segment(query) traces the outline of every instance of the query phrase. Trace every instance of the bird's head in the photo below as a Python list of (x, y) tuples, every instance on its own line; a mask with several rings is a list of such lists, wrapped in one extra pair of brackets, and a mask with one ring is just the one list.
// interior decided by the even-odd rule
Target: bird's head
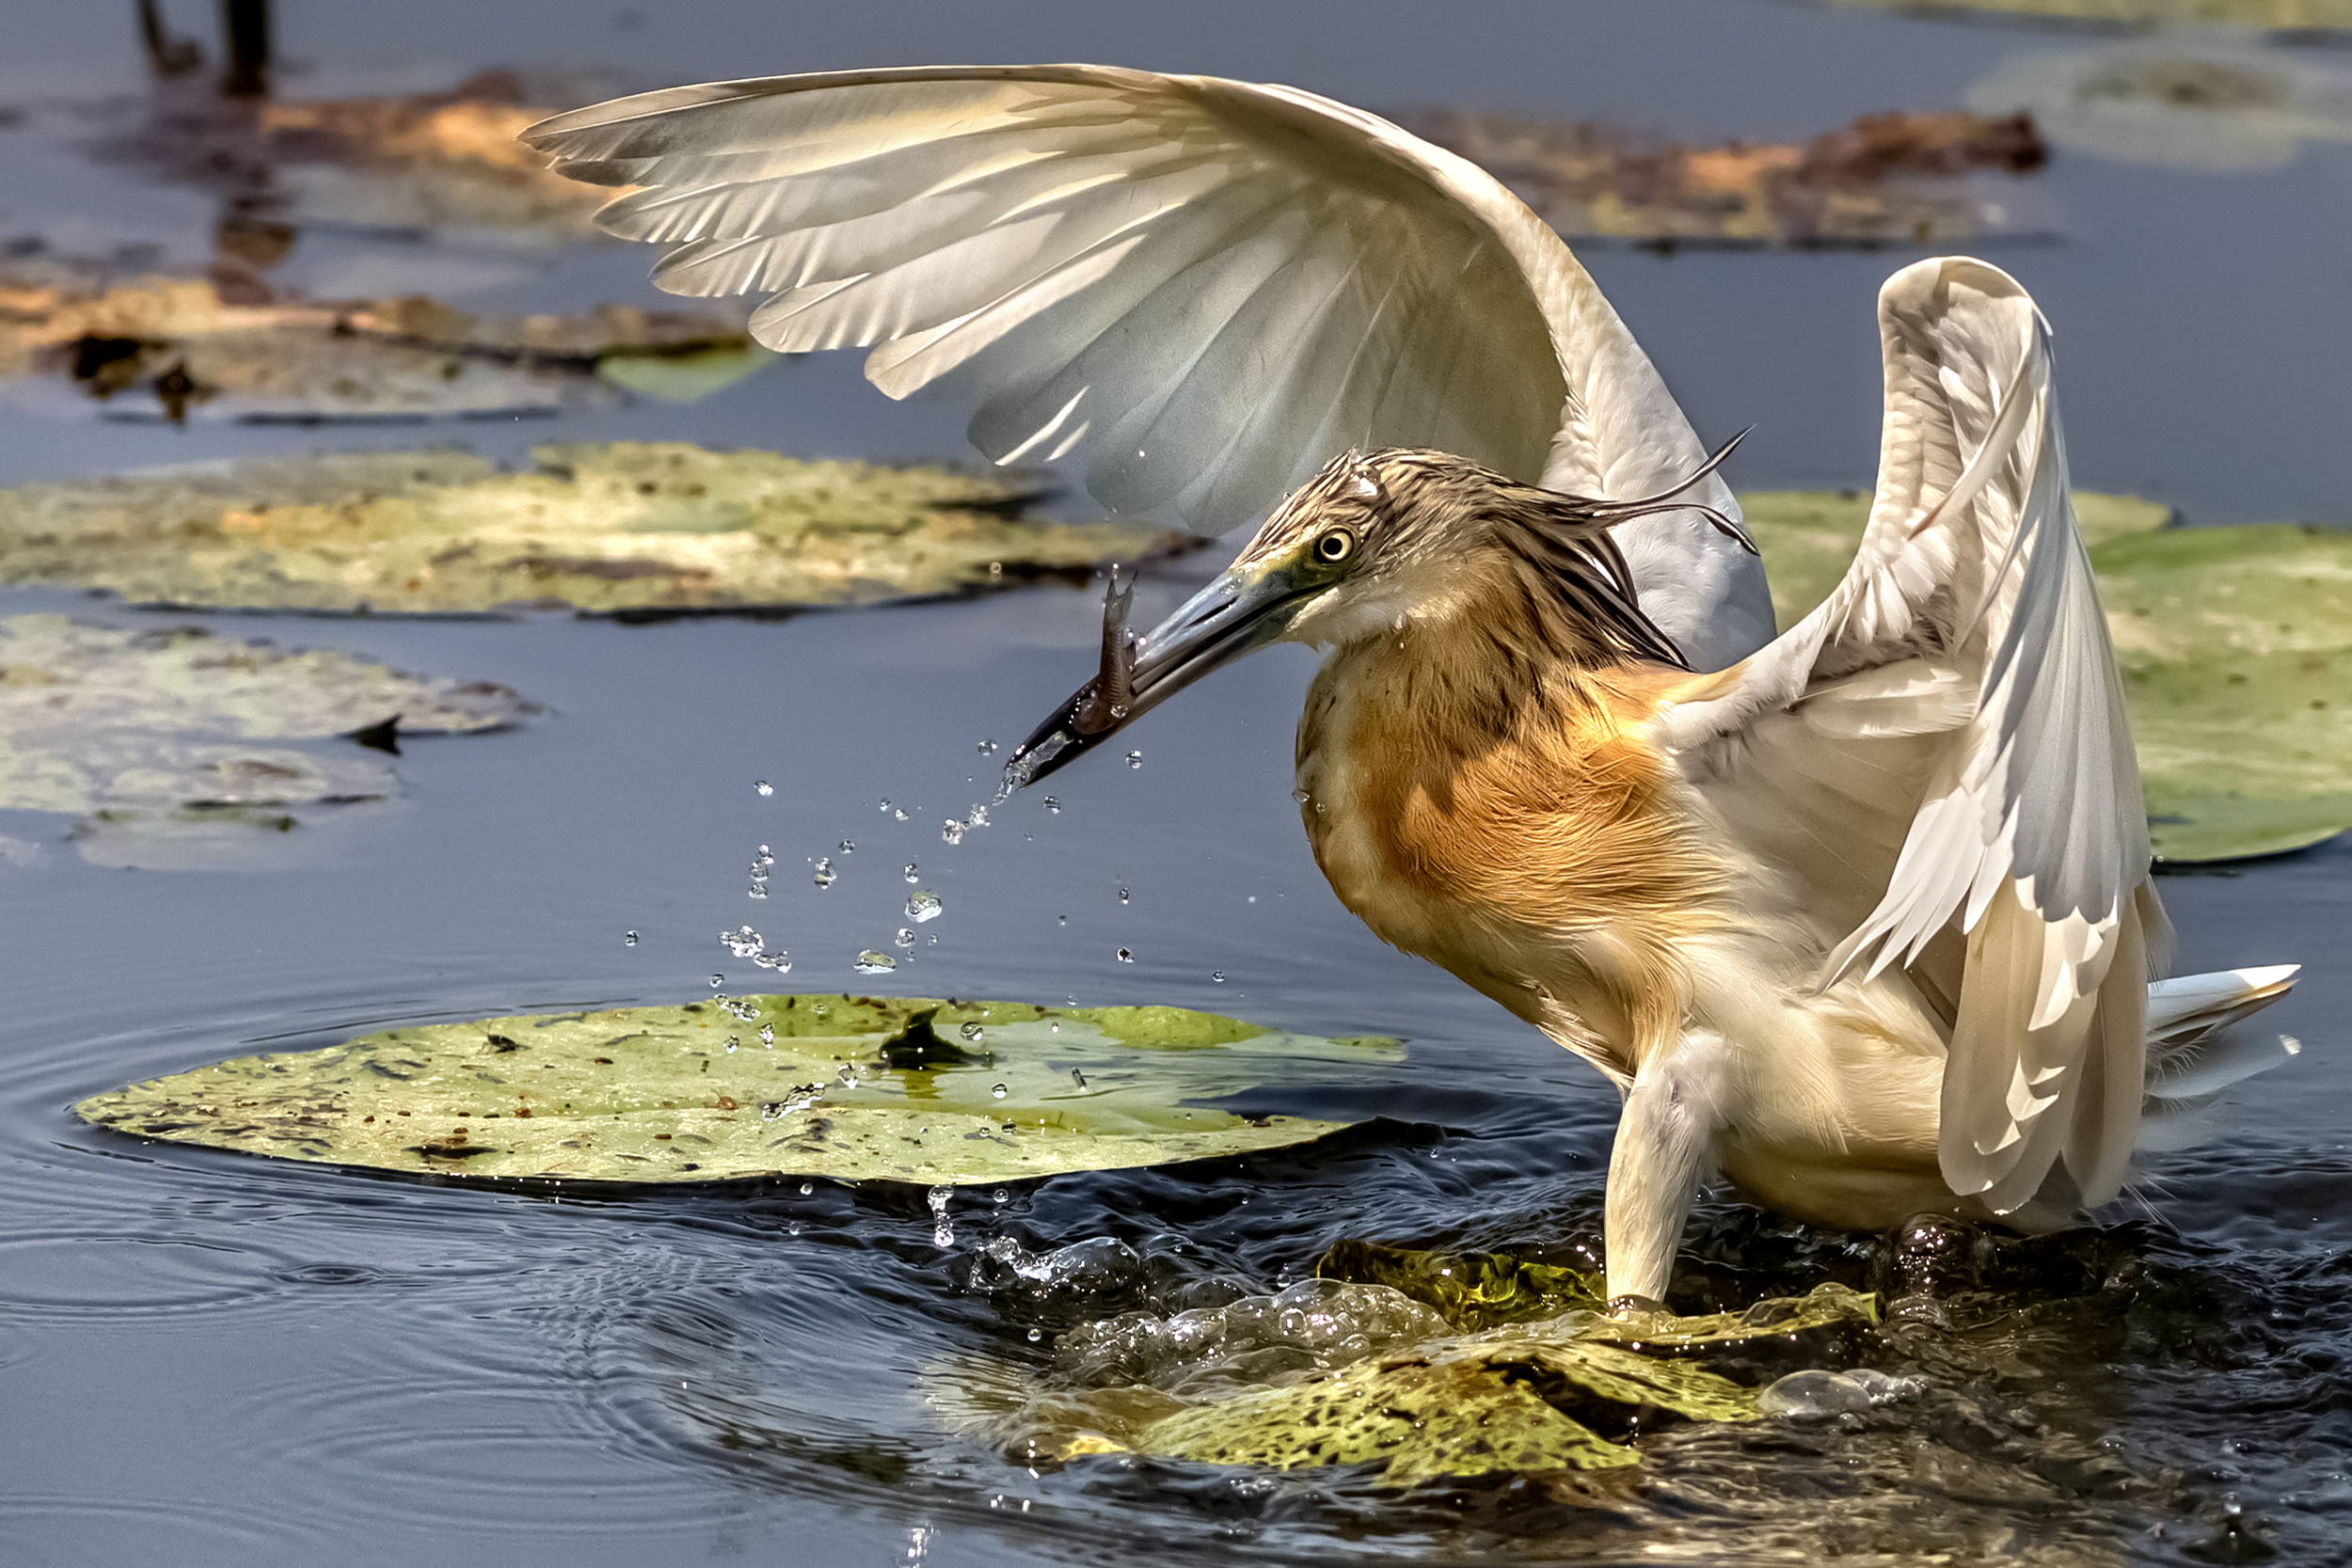
[(1514, 607), (1533, 610), (1527, 631), (1560, 657), (1643, 658), (1681, 666), (1679, 650), (1640, 612), (1624, 560), (1606, 530), (1629, 517), (1687, 505), (1661, 497), (1624, 502), (1573, 497), (1517, 481), (1467, 460), (1432, 451), (1392, 449), (1337, 457), (1279, 506), (1227, 570), (1139, 640), (1127, 633), (1117, 582), (1106, 609), (1102, 669), (1015, 751), (1005, 770), (1008, 787), (1019, 787), (1057, 770), (1210, 671), (1279, 640), (1328, 647)]

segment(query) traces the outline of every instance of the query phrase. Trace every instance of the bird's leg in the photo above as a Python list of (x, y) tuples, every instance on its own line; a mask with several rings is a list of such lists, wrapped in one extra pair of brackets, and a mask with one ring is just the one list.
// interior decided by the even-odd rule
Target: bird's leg
[(1607, 1179), (1605, 1225), (1607, 1292), (1613, 1305), (1624, 1297), (1645, 1306), (1663, 1299), (1692, 1199), (1713, 1170), (1713, 1137), (1723, 1124), (1725, 1052), (1721, 1037), (1708, 1030), (1688, 1029), (1666, 1051), (1643, 1064), (1626, 1096)]

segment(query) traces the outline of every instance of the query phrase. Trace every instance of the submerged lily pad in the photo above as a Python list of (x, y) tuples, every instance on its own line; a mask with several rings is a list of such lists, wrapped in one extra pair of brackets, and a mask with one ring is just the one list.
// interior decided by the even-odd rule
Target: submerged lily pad
[(1601, 1276), (1565, 1268), (1535, 1263), (1506, 1255), (1478, 1252), (1457, 1254), (1405, 1249), (1364, 1241), (1343, 1240), (1333, 1244), (1317, 1262), (1313, 1273), (1320, 1278), (1386, 1286), (1436, 1309), (1458, 1329), (1478, 1330), (1513, 1323), (1557, 1316), (1572, 1310), (1598, 1310), (1606, 1305)]
[[(2078, 492), (2076, 501), (2125, 685), (2156, 853), (2162, 862), (2195, 863), (2282, 852), (2312, 845), (2352, 827), (2352, 532), (2301, 524), (2198, 529), (2170, 527), (2168, 508), (2130, 499)], [(1742, 496), (1743, 514), (1763, 552), (1781, 625), (1786, 627), (1821, 600), (1841, 578), (1861, 535), (1870, 502), (1860, 494), (1788, 492)]]
[(1395, 1042), (1322, 1040), (1172, 1007), (1045, 1008), (1029, 1005), (826, 995), (776, 995), (389, 1030), (320, 1051), (241, 1058), (87, 1099), (75, 1109), (87, 1121), (132, 1134), (322, 1163), (471, 1178), (693, 1182), (794, 1176), (958, 1185), (1232, 1155), (1309, 1142), (1346, 1124), (1184, 1105), (1397, 1059)]
[(382, 757), (345, 745), (323, 753), (282, 744), (369, 731), (380, 750), (396, 750), (397, 734), (468, 733), (501, 727), (536, 709), (505, 686), (415, 676), (336, 650), (285, 650), (267, 642), (223, 639), (193, 626), (134, 630), (81, 625), (59, 615), (33, 614), (0, 619), (0, 808), (77, 814), (76, 843), (87, 860), (163, 869), (281, 860), (266, 841), (345, 807), (396, 796), (399, 781)]
[(536, 471), (502, 474), (486, 462), (451, 451), (346, 453), (302, 460), (255, 460), (0, 492), (0, 581), (106, 588), (133, 601), (192, 606), (389, 612), (481, 612), (516, 605), (634, 615), (868, 604), (1006, 585), (1192, 547), (1190, 535), (1136, 525), (1040, 523), (1021, 518), (1025, 491), (1005, 478), (850, 462), (806, 462), (760, 451), (718, 452), (686, 443), (621, 443), (535, 448)]

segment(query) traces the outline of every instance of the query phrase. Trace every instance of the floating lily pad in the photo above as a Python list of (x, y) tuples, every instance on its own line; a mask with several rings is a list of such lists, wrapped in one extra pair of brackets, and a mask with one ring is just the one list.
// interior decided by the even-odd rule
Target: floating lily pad
[(321, 1051), (241, 1058), (85, 1100), (76, 1109), (86, 1120), (133, 1134), (322, 1163), (474, 1178), (689, 1183), (794, 1176), (956, 1185), (1226, 1156), (1306, 1143), (1345, 1124), (1184, 1105), (1397, 1059), (1396, 1044), (1317, 1039), (1171, 1007), (1046, 1008), (1028, 1005), (816, 995), (773, 996), (388, 1030)]
[[(2156, 855), (2167, 863), (2195, 863), (2283, 852), (2310, 846), (2352, 827), (2352, 532), (2301, 524), (2199, 529), (2168, 527), (2168, 509), (2134, 499), (2077, 493), (2076, 502), (2125, 683)], [(1861, 535), (1869, 502), (1859, 494), (1788, 492), (1742, 496), (1743, 514), (1764, 554), (1780, 624), (1786, 627), (1821, 600), (1842, 576)]]
[(1457, 1329), (1479, 1330), (1513, 1323), (1556, 1317), (1572, 1310), (1598, 1310), (1605, 1306), (1604, 1285), (1598, 1275), (1529, 1261), (1506, 1255), (1478, 1252), (1456, 1254), (1404, 1249), (1363, 1241), (1344, 1240), (1333, 1244), (1316, 1263), (1314, 1273), (1320, 1278), (1386, 1286), (1438, 1310)]
[(2173, 25), (2217, 25), (2275, 32), (2294, 39), (2352, 30), (2352, 0), (1836, 0), (1837, 4), (1930, 14), (1968, 14), (2024, 23), (2137, 30)]
[(1576, 241), (1613, 240), (1660, 246), (1947, 245), (1994, 235), (2048, 232), (2058, 228), (2053, 205), (2017, 177), (2040, 169), (2047, 155), (2031, 119), (2008, 113), (1991, 117), (1963, 112), (1870, 115), (1802, 145), (1743, 142), (1704, 149), (1591, 123), (1424, 109), (1403, 117), (1411, 130), (1490, 169), (1562, 234)]
[(282, 859), (265, 841), (342, 808), (398, 795), (398, 778), (381, 757), (347, 745), (325, 752), (255, 742), (301, 741), (371, 731), (381, 750), (396, 750), (398, 733), (473, 733), (503, 726), (536, 709), (505, 686), (416, 676), (333, 650), (302, 651), (218, 637), (193, 626), (133, 630), (80, 625), (61, 615), (0, 618), (0, 808), (77, 814), (76, 841), (86, 860), (162, 869)]
[(2172, 38), (2100, 50), (2054, 52), (2010, 59), (1968, 89), (1969, 103), (1987, 112), (2028, 113), (2054, 144), (2070, 152), (2164, 167), (2218, 171), (2268, 169), (2287, 166), (2305, 143), (2352, 141), (2352, 71), (2326, 59), (2196, 38)]
[(481, 612), (516, 605), (635, 615), (869, 604), (1007, 585), (1193, 547), (1191, 535), (1130, 524), (1062, 524), (1024, 520), (1019, 481), (939, 468), (802, 461), (760, 451), (718, 452), (682, 442), (539, 447), (534, 472), (501, 473), (481, 460), (452, 452), (374, 452), (220, 464), (77, 483), (31, 485), (0, 492), (0, 581), (106, 588), (132, 601), (192, 606), (386, 612)]

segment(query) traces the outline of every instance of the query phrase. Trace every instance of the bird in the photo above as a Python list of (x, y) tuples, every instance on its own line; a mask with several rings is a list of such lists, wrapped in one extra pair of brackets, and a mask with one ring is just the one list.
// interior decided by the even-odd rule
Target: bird
[(629, 189), (597, 221), (621, 237), (674, 244), (654, 276), (680, 293), (767, 293), (751, 332), (780, 351), (867, 346), (867, 376), (894, 397), (939, 381), (978, 398), (971, 439), (999, 462), (1084, 453), (1089, 490), (1111, 509), (1171, 512), (1203, 532), (1265, 517), (1230, 566), (1158, 626), (1136, 635), (1114, 574), (1099, 669), (1012, 753), (1009, 788), (1046, 778), (1211, 672), (1278, 640), (1323, 650), (1297, 730), (1295, 798), (1311, 852), (1339, 899), (1386, 942), (1436, 963), (1598, 1069), (1622, 1098), (1604, 1193), (1605, 1291), (1615, 1307), (1661, 1304), (1693, 1201), (1713, 1181), (1799, 1222), (1881, 1231), (1925, 1213), (2046, 1232), (2123, 1192), (2137, 1148), (2193, 1141), (2220, 1091), (2299, 1049), (2238, 1026), (2294, 984), (2294, 964), (2164, 979), (2169, 945), (2120, 677), (2069, 491), (2048, 323), (2014, 277), (1972, 257), (1933, 257), (1899, 269), (1879, 293), (1885, 409), (1878, 484), (1854, 562), (1821, 606), (1780, 630), (1730, 491), (1661, 379), (1565, 244), (1485, 171), (1365, 112), (1293, 88), (1086, 65), (834, 71), (666, 89), (570, 112), (523, 133), (566, 174)]

